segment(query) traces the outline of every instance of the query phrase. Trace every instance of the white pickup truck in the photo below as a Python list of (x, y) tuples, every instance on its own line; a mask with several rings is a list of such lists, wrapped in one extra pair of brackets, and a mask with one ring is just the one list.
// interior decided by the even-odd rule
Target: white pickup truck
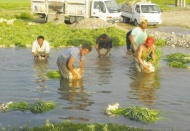
[(115, 22), (120, 21), (122, 20), (121, 13), (121, 12), (117, 3), (115, 0), (31, 0), (31, 10), (33, 14), (38, 14), (44, 17), (46, 21), (51, 21), (56, 17), (56, 13), (59, 12), (59, 16), (60, 14), (62, 20), (65, 21), (69, 21), (72, 23), (76, 22), (81, 20), (82, 19), (95, 17), (93, 18), (99, 18), (105, 21), (110, 22)]
[(162, 18), (161, 13), (162, 11), (156, 4), (148, 2), (138, 2), (133, 5), (125, 4), (123, 4), (121, 6), (121, 16), (123, 17), (123, 21), (127, 23), (128, 22), (133, 22), (135, 26), (139, 24), (140, 24), (141, 20), (146, 19), (148, 21), (148, 25), (157, 25), (162, 23)]

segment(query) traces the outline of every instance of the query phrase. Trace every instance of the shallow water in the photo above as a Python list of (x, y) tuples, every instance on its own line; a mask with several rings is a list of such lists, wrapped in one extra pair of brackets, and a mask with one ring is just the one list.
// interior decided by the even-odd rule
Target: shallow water
[[(52, 122), (59, 122), (69, 120), (76, 122), (107, 123), (109, 122), (121, 124), (125, 124), (129, 126), (141, 127), (149, 129), (170, 130), (190, 130), (189, 122), (190, 120), (190, 99), (189, 95), (190, 89), (189, 87), (190, 69), (177, 69), (168, 67), (163, 59), (161, 62), (161, 68), (156, 72), (152, 74), (140, 74), (135, 72), (133, 68), (133, 61), (132, 56), (126, 55), (126, 46), (112, 49), (110, 57), (104, 58), (98, 58), (95, 49), (86, 57), (84, 77), (80, 80), (48, 79), (45, 75), (48, 71), (57, 69), (56, 60), (59, 53), (65, 49), (51, 49), (51, 56), (48, 62), (34, 62), (31, 53), (30, 49), (20, 48), (10, 48), (0, 49), (0, 90), (0, 103), (6, 103), (10, 101), (26, 101), (30, 103), (40, 99), (47, 100), (51, 100), (57, 103), (58, 107), (54, 110), (41, 114), (33, 114), (29, 112), (24, 112), (16, 111), (4, 113), (0, 113), (0, 125), (11, 125), (15, 127), (26, 125), (30, 127), (43, 124), (48, 119)], [(168, 118), (154, 123), (148, 124), (132, 121), (121, 116), (116, 118), (107, 116), (103, 113), (106, 106), (115, 102), (119, 102), (121, 107), (125, 107), (133, 105), (144, 106), (157, 109), (163, 112), (163, 116)], [(162, 49), (165, 55), (176, 52), (190, 53), (188, 49), (165, 47)]]

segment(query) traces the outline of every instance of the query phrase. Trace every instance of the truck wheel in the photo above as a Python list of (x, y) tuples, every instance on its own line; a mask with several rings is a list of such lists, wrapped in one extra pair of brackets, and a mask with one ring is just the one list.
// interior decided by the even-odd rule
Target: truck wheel
[(129, 18), (125, 17), (123, 17), (124, 24), (125, 23), (127, 23), (131, 20)]
[(135, 18), (134, 22), (134, 26), (137, 26), (138, 24), (137, 20)]
[(48, 22), (48, 16), (47, 14), (44, 18), (45, 22)]

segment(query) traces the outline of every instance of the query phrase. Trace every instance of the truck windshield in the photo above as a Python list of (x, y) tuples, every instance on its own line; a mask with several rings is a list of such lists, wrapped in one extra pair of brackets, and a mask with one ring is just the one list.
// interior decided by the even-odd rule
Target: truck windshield
[(142, 13), (160, 13), (160, 10), (157, 5), (141, 5), (141, 9)]
[(115, 13), (120, 12), (118, 4), (114, 1), (105, 1), (105, 4), (107, 8), (109, 13)]

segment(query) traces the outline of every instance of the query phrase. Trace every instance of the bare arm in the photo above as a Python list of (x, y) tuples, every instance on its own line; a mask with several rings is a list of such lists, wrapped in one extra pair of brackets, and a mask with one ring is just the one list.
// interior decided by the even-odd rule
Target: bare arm
[(153, 64), (154, 64), (156, 60), (155, 55), (156, 46), (154, 45), (153, 44), (153, 49), (151, 53), (152, 63)]
[(72, 55), (69, 60), (68, 65), (69, 70), (72, 74), (73, 78), (76, 79), (78, 78), (78, 76), (75, 72), (73, 66), (74, 61), (74, 57)]
[(38, 60), (39, 59), (37, 53), (36, 52), (32, 52), (33, 55), (36, 60)]
[(98, 44), (96, 44), (95, 47), (97, 52), (99, 56), (101, 56), (100, 51), (98, 48)]
[(49, 56), (49, 53), (45, 53), (45, 59), (47, 60)]
[(141, 57), (142, 55), (143, 50), (143, 46), (144, 45), (140, 44), (137, 50), (137, 58), (140, 64), (145, 68), (146, 68), (146, 67), (143, 62)]
[(80, 64), (80, 74), (82, 75), (83, 74), (84, 66), (84, 59), (81, 59)]
[(130, 33), (129, 39), (133, 47), (134, 51), (138, 50), (137, 49), (136, 44), (135, 46), (134, 38), (135, 36), (131, 34)]

